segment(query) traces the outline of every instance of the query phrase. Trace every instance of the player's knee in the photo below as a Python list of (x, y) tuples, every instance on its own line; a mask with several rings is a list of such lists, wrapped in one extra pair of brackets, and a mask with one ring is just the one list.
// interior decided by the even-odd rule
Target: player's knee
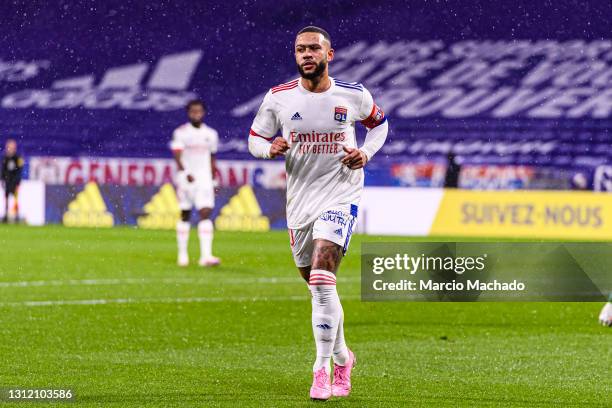
[(312, 264), (312, 269), (320, 269), (335, 272), (338, 268), (341, 257), (341, 253), (340, 248), (338, 245), (331, 243), (321, 244), (315, 245), (315, 249), (313, 253)]
[(300, 274), (304, 280), (308, 283), (310, 276), (311, 267), (309, 266), (305, 266), (307, 267), (298, 267)]
[(209, 219), (212, 213), (212, 209), (208, 208), (203, 208), (199, 210), (200, 221), (201, 220)]

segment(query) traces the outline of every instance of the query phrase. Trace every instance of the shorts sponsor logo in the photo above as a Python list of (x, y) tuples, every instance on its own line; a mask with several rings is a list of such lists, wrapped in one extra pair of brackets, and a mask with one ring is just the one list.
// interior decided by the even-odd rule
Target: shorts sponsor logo
[(341, 225), (343, 228), (346, 224), (347, 222), (347, 216), (342, 211), (334, 210), (330, 210), (321, 214), (319, 218), (323, 221), (332, 222), (336, 224)]

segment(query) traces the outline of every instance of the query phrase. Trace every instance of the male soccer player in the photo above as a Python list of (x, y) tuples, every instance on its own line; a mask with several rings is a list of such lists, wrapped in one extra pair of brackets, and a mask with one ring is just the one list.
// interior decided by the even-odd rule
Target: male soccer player
[(181, 219), (177, 224), (178, 266), (187, 266), (189, 262), (188, 249), (191, 210), (194, 206), (198, 211), (200, 220), (197, 227), (201, 250), (199, 265), (204, 266), (214, 266), (220, 264), (220, 259), (212, 255), (213, 229), (213, 224), (210, 218), (214, 205), (214, 187), (213, 183), (216, 166), (215, 154), (218, 146), (218, 132), (202, 122), (207, 110), (202, 100), (191, 100), (186, 107), (189, 122), (177, 128), (174, 132), (171, 147), (178, 169), (176, 184), (177, 188), (177, 194), (181, 211)]
[[(303, 29), (297, 34), (294, 51), (300, 78), (271, 88), (266, 95), (253, 123), (249, 137), (249, 151), (256, 157), (265, 159), (285, 155), (287, 178), (287, 220), (293, 257), (302, 276), (308, 283), (312, 296), (312, 325), (316, 346), (316, 358), (313, 369), (313, 383), (309, 393), (312, 399), (325, 400), (333, 396), (347, 396), (351, 389), (351, 371), (355, 363), (355, 356), (345, 343), (343, 328), (343, 311), (336, 289), (336, 275), (341, 258), (346, 252), (355, 222), (364, 180), (363, 167), (382, 146), (387, 136), (388, 126), (384, 113), (374, 102), (370, 93), (360, 84), (347, 82), (332, 78), (328, 75), (328, 63), (334, 56), (329, 34), (321, 28), (311, 26)], [(368, 130), (364, 145), (357, 149), (354, 124), (359, 120)], [(332, 354), (334, 363), (333, 385), (330, 381), (330, 365)], [(280, 129), (282, 137), (275, 137)]]
[(9, 198), (11, 194), (13, 197), (14, 206), (13, 210), (18, 219), (18, 191), (21, 180), (21, 176), (24, 163), (24, 159), (17, 154), (17, 145), (16, 141), (12, 139), (8, 139), (5, 146), (4, 156), (2, 160), (2, 166), (0, 176), (0, 180), (2, 180), (5, 196), (5, 214), (2, 222), (8, 222), (9, 210)]

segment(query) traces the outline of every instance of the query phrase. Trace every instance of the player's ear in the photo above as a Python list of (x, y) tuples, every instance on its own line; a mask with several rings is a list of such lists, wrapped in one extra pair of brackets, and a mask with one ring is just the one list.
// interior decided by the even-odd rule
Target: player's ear
[(329, 50), (327, 52), (327, 57), (328, 61), (332, 61), (334, 57), (334, 50), (333, 48), (329, 48)]

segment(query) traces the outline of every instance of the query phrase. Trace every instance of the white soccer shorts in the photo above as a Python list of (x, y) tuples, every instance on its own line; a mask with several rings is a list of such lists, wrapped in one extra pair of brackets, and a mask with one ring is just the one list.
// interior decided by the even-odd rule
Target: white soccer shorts
[(343, 255), (347, 252), (351, 237), (357, 218), (358, 207), (352, 204), (349, 206), (337, 207), (323, 212), (318, 218), (307, 226), (301, 229), (289, 229), (289, 235), (292, 252), (296, 266), (301, 267), (310, 266), (313, 252), (315, 239), (324, 239), (333, 242), (342, 247)]
[(199, 180), (197, 175), (194, 175), (195, 179), (191, 184), (187, 179), (187, 175), (183, 172), (178, 172), (176, 181), (177, 185), (176, 191), (180, 209), (184, 211), (190, 210), (194, 207), (198, 210), (205, 208), (214, 208), (215, 199), (214, 194), (214, 187), (211, 180)]

